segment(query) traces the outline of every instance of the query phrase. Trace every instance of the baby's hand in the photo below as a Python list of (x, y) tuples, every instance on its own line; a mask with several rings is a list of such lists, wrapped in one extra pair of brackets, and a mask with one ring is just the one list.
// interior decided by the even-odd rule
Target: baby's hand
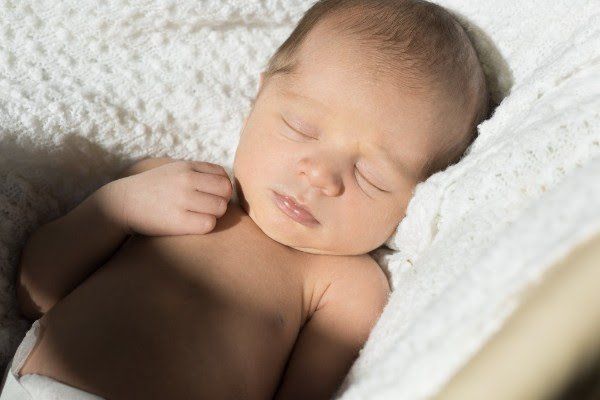
[(111, 182), (115, 187), (117, 205), (120, 209), (120, 219), (129, 233), (136, 233), (148, 236), (162, 236), (196, 234), (206, 234), (213, 230), (216, 224), (216, 219), (224, 215), (233, 190), (232, 185), (224, 168), (220, 165), (199, 161), (185, 161), (181, 160), (162, 165), (152, 169)]

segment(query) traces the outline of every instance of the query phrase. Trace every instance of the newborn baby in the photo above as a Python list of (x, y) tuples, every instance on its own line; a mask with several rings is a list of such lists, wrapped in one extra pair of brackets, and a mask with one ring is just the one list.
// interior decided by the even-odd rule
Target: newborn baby
[(425, 1), (356, 1), (324, 0), (312, 5), (260, 75), (259, 90), (243, 128), (235, 157), (233, 186), (223, 167), (211, 163), (160, 158), (142, 160), (126, 170), (119, 179), (105, 185), (64, 216), (41, 227), (29, 239), (22, 252), (17, 293), (22, 312), (39, 325), (40, 337), (24, 363), (14, 369), (17, 378), (36, 373), (85, 392), (110, 399), (331, 399), (359, 353), (387, 301), (390, 289), (385, 275), (368, 253), (385, 243), (404, 216), (416, 184), (459, 160), (476, 135), (476, 127), (488, 114), (488, 93), (479, 60), (466, 34), (446, 10)]

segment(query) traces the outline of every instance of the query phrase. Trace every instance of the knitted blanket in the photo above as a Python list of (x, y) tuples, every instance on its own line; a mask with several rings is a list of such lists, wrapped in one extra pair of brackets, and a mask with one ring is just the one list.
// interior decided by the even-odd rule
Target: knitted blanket
[[(460, 162), (418, 184), (403, 221), (384, 246), (372, 253), (389, 277), (393, 291), (382, 316), (335, 397), (342, 399), (421, 399), (434, 394), (488, 340), (519, 303), (520, 294), (571, 249), (600, 230), (600, 78), (600, 11), (595, 0), (548, 1), (436, 0), (463, 21), (480, 54), (497, 108), (491, 118), (479, 125), (479, 136)], [(0, 360), (3, 369), (30, 325), (18, 315), (14, 287), (20, 251), (28, 235), (41, 224), (64, 214), (130, 163), (149, 155), (210, 161), (223, 165), (230, 175), (241, 126), (257, 87), (258, 75), (268, 59), (312, 2), (307, 0), (246, 0), (98, 1), (0, 0), (0, 285)]]

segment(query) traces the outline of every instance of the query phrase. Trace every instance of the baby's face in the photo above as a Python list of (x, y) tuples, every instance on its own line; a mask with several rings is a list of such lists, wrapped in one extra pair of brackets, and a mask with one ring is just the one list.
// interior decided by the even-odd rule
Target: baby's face
[[(380, 246), (392, 234), (403, 217), (415, 187), (422, 179), (422, 169), (428, 155), (434, 151), (436, 144), (430, 133), (435, 112), (429, 104), (416, 95), (404, 93), (384, 80), (375, 80), (365, 61), (350, 44), (317, 31), (318, 26), (307, 39), (300, 53), (299, 75), (295, 76), (276, 75), (261, 85), (262, 91), (244, 125), (234, 161), (234, 172), (240, 205), (266, 235), (278, 242), (301, 251), (317, 254), (346, 255), (364, 254)], [(301, 222), (287, 215), (276, 198), (276, 193), (294, 198), (296, 202), (308, 209), (317, 222)]]

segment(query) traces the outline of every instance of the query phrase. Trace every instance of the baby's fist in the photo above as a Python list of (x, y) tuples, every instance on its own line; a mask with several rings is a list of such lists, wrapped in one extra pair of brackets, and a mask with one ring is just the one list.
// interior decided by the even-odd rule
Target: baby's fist
[(233, 189), (230, 179), (222, 166), (208, 162), (179, 160), (155, 168), (111, 182), (120, 194), (122, 214), (121, 218), (128, 232), (152, 236), (161, 236), (211, 233), (216, 225), (216, 220), (225, 214)]

